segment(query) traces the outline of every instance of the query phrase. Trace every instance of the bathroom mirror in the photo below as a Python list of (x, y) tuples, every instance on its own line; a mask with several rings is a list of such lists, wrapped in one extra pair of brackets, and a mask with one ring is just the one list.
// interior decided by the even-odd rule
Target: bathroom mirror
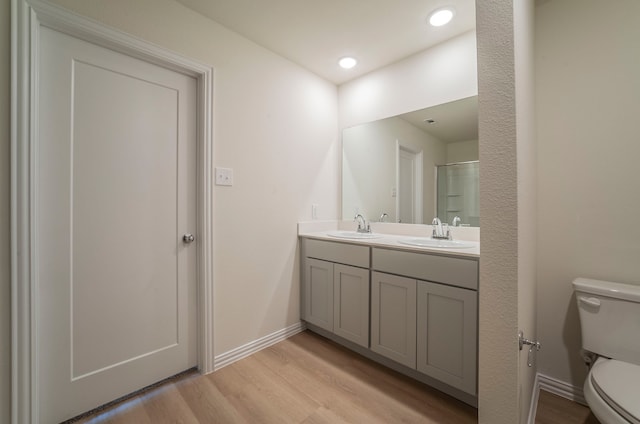
[[(462, 226), (479, 226), (478, 201), (478, 130), (477, 95), (448, 103), (344, 129), (342, 135), (343, 146), (342, 193), (342, 218), (350, 221), (358, 212), (371, 221), (430, 224), (432, 219), (440, 213), (444, 222), (460, 215)], [(459, 164), (471, 161), (475, 166), (465, 167), (463, 171), (443, 166), (449, 164)], [(438, 193), (438, 169), (440, 169), (440, 193)], [(446, 193), (447, 187), (456, 187)], [(452, 209), (453, 204), (457, 213)]]

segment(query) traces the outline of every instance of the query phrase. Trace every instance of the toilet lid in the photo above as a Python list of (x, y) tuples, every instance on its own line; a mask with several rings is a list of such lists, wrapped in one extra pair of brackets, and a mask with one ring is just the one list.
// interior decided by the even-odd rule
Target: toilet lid
[(616, 360), (598, 360), (591, 370), (591, 379), (596, 390), (608, 404), (620, 414), (633, 423), (640, 423), (640, 365), (636, 365)]

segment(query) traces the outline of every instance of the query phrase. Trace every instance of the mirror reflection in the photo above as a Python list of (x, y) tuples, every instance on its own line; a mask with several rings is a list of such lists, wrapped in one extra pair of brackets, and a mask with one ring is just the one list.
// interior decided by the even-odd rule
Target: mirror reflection
[(479, 161), (471, 161), (469, 162), (454, 163), (437, 167), (437, 215), (443, 222), (447, 222), (454, 226), (470, 226), (479, 227)]
[(443, 222), (452, 223), (457, 216), (456, 224), (466, 226), (479, 226), (478, 165), (478, 135), (477, 96), (448, 103), (344, 129), (343, 134), (342, 205), (342, 219), (351, 220), (358, 212), (373, 222), (377, 221), (430, 224), (434, 217), (439, 216)]

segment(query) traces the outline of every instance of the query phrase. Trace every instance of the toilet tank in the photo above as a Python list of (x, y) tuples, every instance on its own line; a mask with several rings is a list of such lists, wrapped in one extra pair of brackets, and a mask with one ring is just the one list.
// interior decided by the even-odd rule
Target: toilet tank
[(582, 278), (577, 278), (573, 282), (580, 317), (583, 348), (599, 355), (640, 365), (640, 285), (633, 285)]

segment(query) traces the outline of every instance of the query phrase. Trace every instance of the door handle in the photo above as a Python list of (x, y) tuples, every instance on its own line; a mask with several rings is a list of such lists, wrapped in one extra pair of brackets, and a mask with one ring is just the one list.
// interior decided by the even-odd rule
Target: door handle
[(579, 297), (579, 302), (589, 306), (593, 308), (599, 308), (601, 304), (600, 300), (598, 298), (590, 297), (589, 298), (582, 296)]
[(195, 238), (192, 234), (188, 233), (182, 236), (183, 242), (188, 244), (193, 242), (194, 240), (195, 242)]

